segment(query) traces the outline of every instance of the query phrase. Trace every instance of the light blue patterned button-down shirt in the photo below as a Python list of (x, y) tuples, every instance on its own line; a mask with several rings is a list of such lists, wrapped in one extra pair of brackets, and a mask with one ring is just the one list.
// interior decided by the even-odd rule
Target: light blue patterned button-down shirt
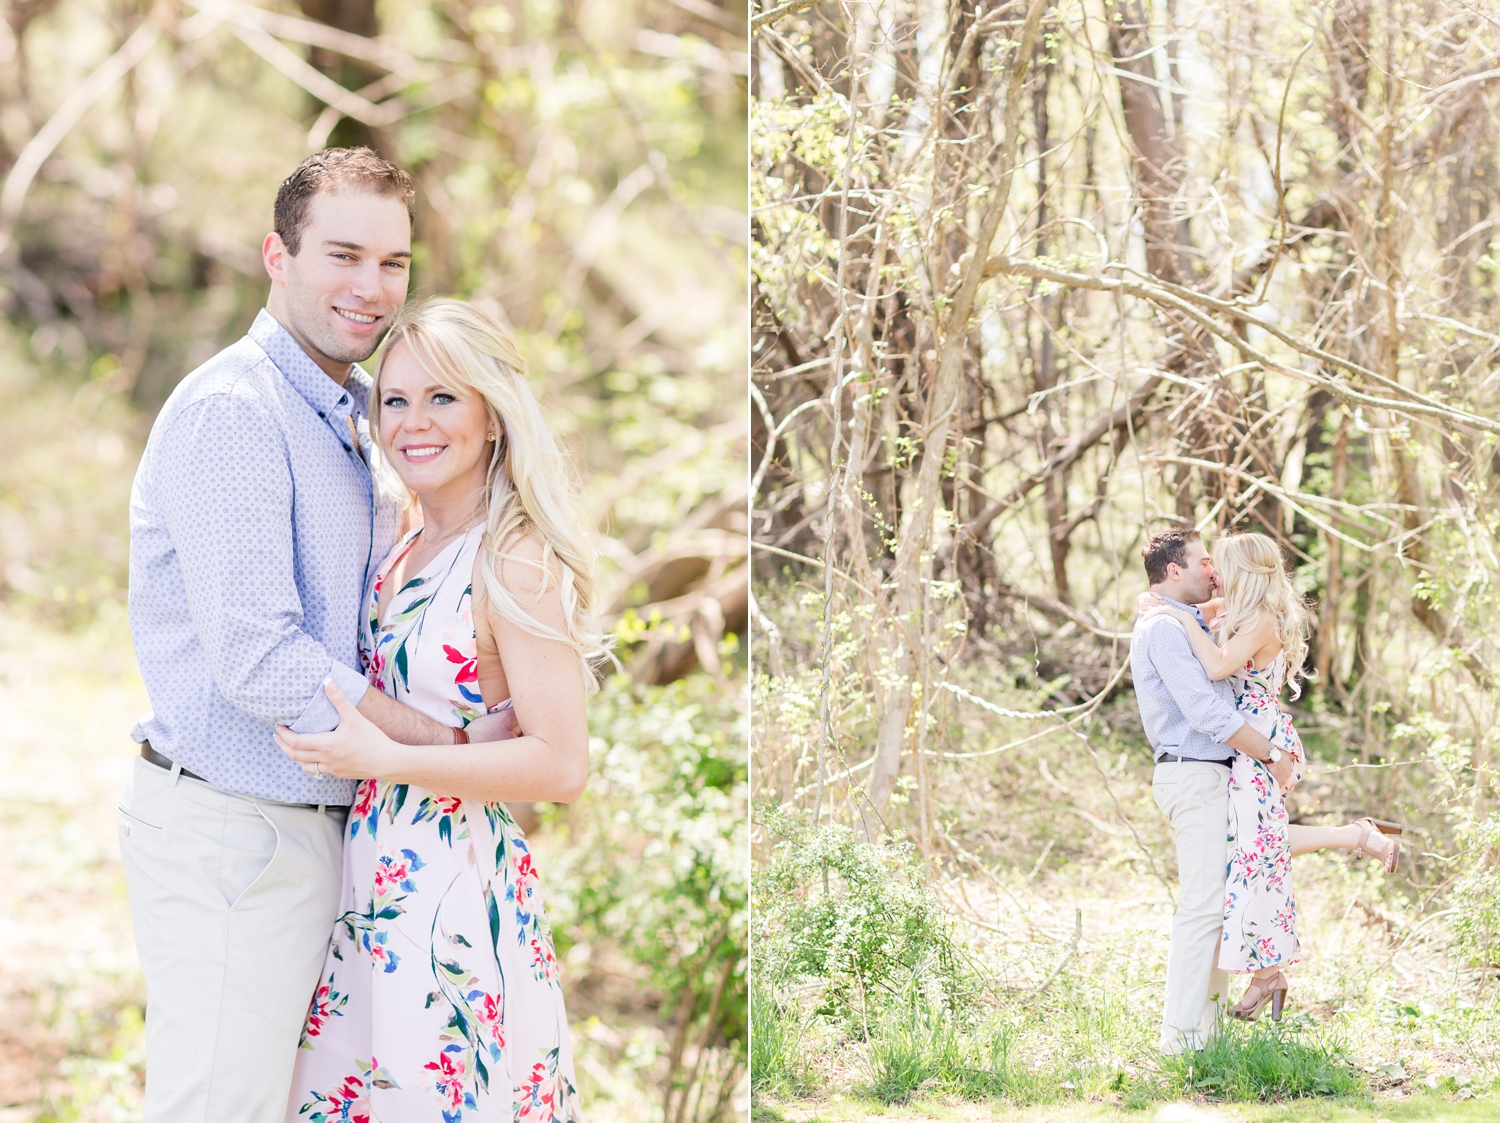
[[(1138, 620), (1133, 630), (1130, 651), (1131, 670), (1144, 731), (1159, 760), (1165, 753), (1206, 761), (1227, 760), (1235, 751), (1224, 743), (1246, 723), (1235, 707), (1233, 687), (1228, 679), (1213, 682), (1195, 656), (1183, 624), (1166, 615)], [(1208, 629), (1198, 609), (1164, 598), (1170, 604), (1193, 612), (1206, 633)]]
[[(132, 489), (129, 611), (136, 653), (153, 709), (131, 734), (223, 789), (282, 802), (349, 804), (355, 782), (306, 774), (273, 742), (273, 725), (285, 724), (300, 732), (325, 732), (339, 722), (320, 685), (329, 676), (357, 703), (368, 685), (358, 668), (357, 635), (367, 576), (393, 544), (396, 516), (393, 504), (378, 493), (368, 469), (367, 375), (356, 367), (342, 389), (315, 365), (274, 318), (261, 310), (247, 336), (193, 372), (174, 390), (155, 422)], [(351, 419), (366, 458), (354, 447)]]

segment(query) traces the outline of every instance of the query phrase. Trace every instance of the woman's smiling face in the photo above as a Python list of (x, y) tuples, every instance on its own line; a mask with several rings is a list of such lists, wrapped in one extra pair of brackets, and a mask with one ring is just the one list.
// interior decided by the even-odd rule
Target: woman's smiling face
[(406, 486), (420, 497), (467, 493), (483, 488), (494, 445), (487, 437), (496, 431), (483, 399), (476, 392), (449, 388), (435, 382), (417, 361), (403, 339), (383, 359), (380, 370), (379, 445)]

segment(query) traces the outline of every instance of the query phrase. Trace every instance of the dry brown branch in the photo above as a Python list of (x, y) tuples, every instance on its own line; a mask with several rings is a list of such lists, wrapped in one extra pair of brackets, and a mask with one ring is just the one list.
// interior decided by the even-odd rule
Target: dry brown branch
[(1186, 316), (1208, 332), (1226, 341), (1266, 369), (1325, 390), (1347, 401), (1379, 409), (1441, 419), (1500, 434), (1500, 421), (1440, 404), (1381, 375), (1334, 356), (1266, 324), (1233, 308), (1231, 318), (1256, 324), (1300, 352), (1361, 375), (1406, 395), (1410, 400), (1387, 399), (1364, 393), (1344, 382), (1282, 363), (1235, 335), (1231, 327), (1218, 323), (1194, 305), (1198, 304), (1218, 309), (1225, 303), (1205, 295), (1145, 281), (1120, 280), (1056, 269), (1044, 264), (1014, 260), (1000, 255), (991, 258), (987, 267), (993, 274), (1014, 273), (1072, 287), (1139, 297)]

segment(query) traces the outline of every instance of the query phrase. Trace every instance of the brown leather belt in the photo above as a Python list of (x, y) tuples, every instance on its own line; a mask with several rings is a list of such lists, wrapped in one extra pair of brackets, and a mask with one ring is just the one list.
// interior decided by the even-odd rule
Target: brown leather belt
[[(140, 747), (140, 754), (147, 762), (170, 771), (176, 765), (172, 760), (154, 749), (148, 741), (143, 741)], [(186, 777), (204, 782), (209, 783), (205, 778), (182, 767), (179, 774)]]
[(1201, 763), (1218, 765), (1230, 769), (1234, 766), (1232, 758), (1212, 760), (1186, 757), (1178, 754), (1164, 754), (1156, 759), (1156, 763)]
[[(175, 767), (175, 762), (154, 749), (147, 740), (140, 745), (140, 756), (151, 764), (169, 771)], [(247, 797), (263, 803), (273, 803), (282, 806), (316, 810), (321, 813), (329, 810), (342, 811), (347, 809), (347, 804), (332, 804), (292, 803), (251, 796)], [(213, 782), (182, 767), (179, 775), (212, 785)]]

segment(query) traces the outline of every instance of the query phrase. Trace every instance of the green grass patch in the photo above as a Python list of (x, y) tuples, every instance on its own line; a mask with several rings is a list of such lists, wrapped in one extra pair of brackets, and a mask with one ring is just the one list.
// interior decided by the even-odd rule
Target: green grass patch
[(752, 1123), (862, 1123), (867, 1120), (905, 1121), (909, 1123), (1174, 1123), (1494, 1123), (1500, 1112), (1493, 1095), (1467, 1100), (1454, 1100), (1436, 1092), (1406, 1097), (1359, 1097), (1342, 1100), (1322, 1098), (1272, 1103), (1221, 1104), (1199, 1100), (1132, 1108), (1117, 1100), (1076, 1100), (1026, 1106), (1000, 1101), (975, 1103), (938, 1095), (918, 1097), (903, 1105), (887, 1105), (871, 1099), (836, 1095), (823, 1099), (759, 1100), (753, 1109)]
[(1253, 1102), (1320, 1096), (1351, 1096), (1365, 1093), (1367, 1084), (1345, 1053), (1336, 1036), (1327, 1030), (1288, 1022), (1279, 1024), (1266, 1020), (1250, 1025), (1230, 1020), (1202, 1051), (1163, 1058), (1162, 1069), (1174, 1094), (1207, 1096), (1228, 1101)]
[(918, 1001), (899, 1005), (881, 1020), (867, 1047), (868, 1094), (885, 1105), (901, 1104), (925, 1092), (938, 1092), (971, 1101), (1002, 1098), (1015, 1103), (1034, 1103), (1056, 1098), (1059, 1088), (1078, 1088), (1081, 1074), (1064, 1066), (1035, 1064), (1025, 1053), (1020, 1030), (1012, 1024), (995, 1021), (962, 1027), (953, 1011)]
[(801, 1048), (806, 1019), (795, 1004), (780, 1000), (764, 983), (752, 982), (750, 997), (751, 1032), (750, 1037), (750, 1067), (755, 1094), (795, 1094), (808, 1091), (811, 1083)]

